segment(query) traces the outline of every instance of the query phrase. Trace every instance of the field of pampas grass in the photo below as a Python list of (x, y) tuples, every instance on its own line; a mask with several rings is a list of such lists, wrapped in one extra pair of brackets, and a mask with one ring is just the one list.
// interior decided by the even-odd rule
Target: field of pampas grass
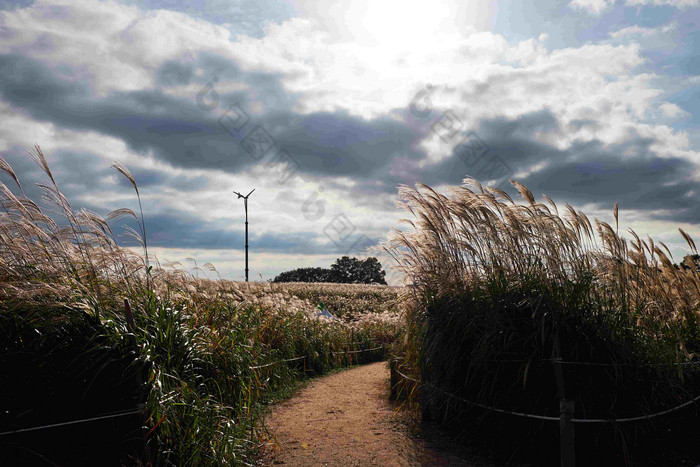
[[(71, 465), (120, 465), (137, 463), (159, 465), (251, 465), (268, 436), (258, 417), (266, 403), (289, 392), (298, 380), (349, 365), (379, 360), (399, 333), (398, 289), (389, 287), (300, 284), (262, 284), (200, 279), (177, 267), (166, 267), (148, 253), (146, 224), (143, 213), (119, 207), (104, 218), (87, 210), (74, 210), (61, 191), (39, 146), (30, 153), (48, 179), (40, 184), (41, 200), (27, 198), (22, 181), (7, 162), (0, 158), (0, 169), (14, 181), (12, 188), (0, 183), (0, 350), (0, 407), (0, 433), (18, 432), (0, 437), (0, 450), (8, 462), (31, 464), (42, 460)], [(127, 231), (142, 247), (142, 255), (119, 245), (109, 222), (128, 217), (135, 226)], [(28, 429), (107, 415), (116, 417), (105, 421), (80, 422), (67, 428), (21, 432)], [(113, 167), (131, 183), (140, 206), (138, 183), (126, 168), (117, 163)], [(331, 309), (340, 320), (319, 319), (319, 309)], [(208, 264), (204, 268), (216, 273), (215, 266)]]
[[(661, 242), (641, 238), (633, 231), (620, 233), (617, 204), (614, 209), (615, 226), (588, 217), (567, 204), (560, 208), (546, 196), (540, 201), (522, 184), (512, 181), (523, 201), (515, 202), (505, 191), (481, 186), (475, 179), (465, 179), (463, 186), (451, 188), (446, 196), (425, 185), (400, 187), (401, 203), (414, 217), (405, 221), (409, 228), (396, 231), (387, 249), (415, 286), (407, 312), (407, 334), (402, 341), (400, 370), (421, 381), (419, 402), (425, 416), (477, 438), (510, 461), (518, 459), (538, 465), (559, 463), (558, 425), (492, 411), (483, 406), (514, 412), (559, 417), (559, 398), (575, 401), (574, 419), (618, 419), (657, 413), (691, 400), (700, 394), (700, 325), (700, 272), (694, 240), (682, 230), (678, 233), (688, 244), (689, 254), (681, 264), (674, 264), (669, 249)], [(696, 403), (684, 409), (652, 420), (629, 423), (576, 424), (576, 454), (583, 465), (645, 465), (699, 461), (697, 444), (699, 413)], [(562, 361), (564, 389), (556, 382), (554, 362)], [(467, 399), (482, 406), (460, 402)]]

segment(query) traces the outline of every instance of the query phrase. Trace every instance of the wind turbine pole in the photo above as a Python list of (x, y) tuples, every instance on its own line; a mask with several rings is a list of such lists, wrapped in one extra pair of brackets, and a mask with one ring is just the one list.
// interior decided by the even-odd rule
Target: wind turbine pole
[(244, 197), (245, 220), (245, 280), (247, 283), (249, 278), (248, 255), (248, 246), (249, 248), (248, 239), (248, 226), (247, 207), (247, 203), (248, 199)]
[(247, 207), (248, 197), (252, 194), (255, 189), (254, 189), (245, 196), (235, 191), (233, 193), (237, 194), (239, 199), (243, 198), (244, 202), (245, 218), (245, 280), (247, 283), (249, 278), (248, 257), (248, 224)]

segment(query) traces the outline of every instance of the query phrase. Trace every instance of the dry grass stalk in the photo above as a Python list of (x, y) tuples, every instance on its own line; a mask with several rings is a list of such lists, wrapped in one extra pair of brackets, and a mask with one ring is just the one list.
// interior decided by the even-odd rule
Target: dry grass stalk
[[(524, 203), (515, 203), (504, 191), (482, 187), (475, 179), (466, 178), (462, 187), (451, 187), (447, 197), (422, 184), (415, 187), (401, 186), (399, 192), (400, 202), (415, 216), (415, 220), (403, 220), (411, 229), (394, 231), (386, 250), (416, 286), (439, 293), (451, 290), (469, 290), (488, 280), (500, 277), (510, 280), (536, 276), (552, 286), (568, 281), (579, 282), (593, 275), (597, 284), (596, 291), (639, 316), (639, 322), (650, 322), (682, 320), (697, 316), (700, 302), (700, 265), (688, 255), (680, 267), (674, 265), (671, 253), (664, 243), (641, 239), (630, 229), (631, 241), (619, 233), (618, 204), (614, 208), (615, 228), (597, 219), (592, 222), (586, 215), (567, 204), (562, 212), (548, 196), (540, 204), (526, 187), (515, 181), (511, 181), (522, 197)], [(693, 240), (686, 232), (679, 230), (693, 254), (698, 254)]]

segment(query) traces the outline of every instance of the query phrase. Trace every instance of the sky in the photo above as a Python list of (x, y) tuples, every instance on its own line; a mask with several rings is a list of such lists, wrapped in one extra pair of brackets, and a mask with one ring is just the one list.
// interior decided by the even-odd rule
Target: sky
[[(283, 271), (299, 267), (328, 267), (340, 255), (366, 257), (408, 213), (396, 206), (398, 185), (424, 183), (442, 191), (469, 176), (515, 194), (507, 179), (519, 180), (538, 197), (545, 193), (562, 206), (566, 202), (596, 218), (611, 222), (614, 203), (619, 201), (621, 226), (665, 242), (678, 260), (688, 251), (677, 227), (700, 239), (700, 0), (484, 0), (438, 1), (203, 0), (51, 1), (10, 0), (0, 3), (0, 155), (10, 163), (26, 187), (45, 178), (26, 154), (37, 143), (46, 156), (59, 186), (73, 206), (105, 214), (120, 207), (138, 207), (131, 184), (109, 166), (117, 160), (132, 170), (141, 194), (150, 252), (163, 261), (178, 261), (191, 270), (210, 261), (225, 279), (244, 279), (244, 207), (233, 191), (249, 193), (250, 280), (268, 280)], [(390, 283), (401, 278), (390, 272)]]

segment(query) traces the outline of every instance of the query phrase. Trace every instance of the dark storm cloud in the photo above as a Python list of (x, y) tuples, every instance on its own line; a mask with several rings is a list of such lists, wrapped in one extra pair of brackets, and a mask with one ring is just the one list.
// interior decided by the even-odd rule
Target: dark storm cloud
[[(251, 102), (250, 92), (218, 93), (221, 106), (204, 111), (196, 105), (196, 96), (173, 97), (158, 89), (114, 93), (105, 98), (92, 97), (88, 83), (78, 83), (60, 76), (41, 63), (16, 55), (1, 55), (0, 60), (0, 94), (5, 101), (39, 120), (50, 121), (58, 126), (79, 130), (92, 130), (122, 139), (135, 151), (143, 154), (150, 153), (173, 166), (224, 170), (233, 173), (246, 170), (257, 161), (240, 147), (241, 136), (229, 134), (217, 121), (231, 104), (236, 103), (245, 110)], [(413, 148), (420, 135), (399, 122), (387, 117), (367, 120), (343, 112), (296, 115), (289, 110), (295, 96), (284, 91), (278, 76), (259, 73), (242, 74), (238, 68), (220, 57), (204, 54), (198, 63), (210, 73), (212, 87), (214, 76), (221, 82), (227, 79), (242, 79), (254, 86), (255, 95), (263, 96), (262, 103), (267, 102), (266, 114), (256, 121), (254, 116), (247, 115), (251, 121), (242, 132), (250, 132), (257, 123), (267, 129), (275, 140), (277, 149), (284, 149), (298, 162), (300, 171), (321, 176), (366, 176), (389, 164), (396, 155), (418, 159), (424, 154)], [(164, 86), (192, 79), (193, 71), (184, 64), (168, 62), (156, 71), (156, 76)]]
[(558, 158), (553, 160), (543, 169), (521, 180), (534, 192), (545, 193), (556, 199), (566, 199), (578, 203), (593, 203), (603, 207), (610, 207), (618, 200), (622, 209), (645, 211), (668, 211), (654, 213), (652, 217), (679, 222), (696, 222), (699, 217), (697, 183), (689, 178), (695, 171), (695, 166), (687, 160), (679, 158), (661, 158), (648, 148), (653, 141), (639, 137), (625, 143), (606, 147), (598, 142), (574, 144)]
[[(59, 150), (51, 154), (53, 162), (49, 164), (52, 173), (58, 185), (59, 189), (70, 202), (77, 197), (90, 193), (102, 188), (100, 179), (107, 175), (108, 167), (100, 164), (101, 160), (94, 154), (88, 152)], [(15, 145), (5, 151), (0, 151), (0, 156), (8, 162), (19, 179), (25, 195), (36, 202), (40, 201), (43, 191), (37, 184), (41, 183), (48, 186), (52, 185), (47, 175), (28, 154), (29, 149)], [(13, 192), (19, 195), (19, 189), (13, 180), (4, 172), (0, 172), (0, 180)]]
[[(111, 188), (105, 186), (104, 178), (115, 174), (118, 184), (129, 191), (133, 189), (131, 183), (122, 175), (110, 166), (111, 164), (98, 155), (88, 151), (77, 151), (61, 149), (45, 155), (50, 159), (49, 166), (60, 189), (69, 200), (81, 196)], [(174, 175), (163, 171), (134, 167), (131, 171), (140, 189), (170, 188), (182, 192), (187, 192), (205, 189), (210, 181), (203, 176)], [(0, 151), (0, 155), (9, 163), (18, 176), (27, 195), (37, 200), (40, 193), (35, 183), (44, 182), (49, 179), (27, 153), (28, 148), (14, 146), (6, 151)], [(9, 177), (5, 176), (0, 180), (13, 190), (15, 184)]]
[[(187, 197), (187, 190), (200, 190), (206, 188), (206, 179), (201, 177), (173, 176), (152, 170), (135, 168), (132, 172), (139, 186), (142, 196), (146, 195), (143, 204), (149, 246), (178, 248), (211, 249), (241, 248), (244, 243), (244, 231), (237, 224), (232, 228), (231, 224), (220, 221), (209, 221), (203, 216), (196, 216), (173, 210), (166, 210), (157, 202), (148, 200), (148, 194), (159, 191), (159, 187), (166, 186), (177, 190), (177, 196)], [(53, 160), (61, 162), (52, 164), (51, 169), (58, 186), (74, 210), (87, 209), (105, 217), (112, 210), (127, 207), (139, 212), (135, 194), (128, 196), (134, 189), (128, 180), (107, 165), (95, 164), (100, 160), (94, 153), (61, 150), (51, 154)], [(250, 235), (250, 247), (259, 252), (284, 252), (306, 254), (335, 253), (334, 247), (322, 233), (307, 231), (257, 234), (253, 229)], [(6, 151), (0, 151), (0, 156), (8, 161), (20, 178), (20, 182), (26, 195), (40, 204), (46, 213), (56, 209), (39, 201), (43, 192), (36, 184), (41, 182), (50, 184), (46, 175), (26, 153), (26, 149), (15, 146)], [(103, 186), (101, 179), (116, 173), (119, 186), (128, 197), (106, 202), (111, 205), (106, 209), (94, 203), (91, 194), (103, 196), (100, 190), (109, 189)], [(120, 245), (127, 246), (138, 246), (137, 242), (124, 234), (125, 225), (137, 228), (136, 221), (129, 217), (109, 222)], [(7, 174), (0, 172), (0, 181), (6, 184), (11, 191), (19, 193), (17, 186)], [(51, 215), (59, 225), (65, 224), (65, 219), (59, 215)]]
[[(174, 175), (161, 171), (136, 167), (130, 170), (141, 190), (148, 189), (153, 192), (158, 189), (167, 188), (176, 190), (180, 192), (188, 192), (205, 190), (210, 183), (207, 177), (203, 176), (198, 176)], [(132, 189), (131, 182), (120, 174), (117, 174), (120, 185)]]
[(155, 72), (155, 78), (157, 82), (165, 86), (176, 86), (189, 84), (194, 75), (194, 71), (193, 67), (175, 60), (170, 60), (163, 63)]
[[(299, 173), (328, 178), (331, 188), (345, 191), (356, 203), (385, 212), (393, 210), (389, 195), (394, 195), (398, 184), (426, 183), (430, 185), (459, 185), (468, 174), (487, 182), (474, 167), (468, 167), (456, 152), (437, 163), (425, 164), (426, 154), (418, 145), (430, 132), (430, 124), (419, 126), (405, 117), (407, 110), (402, 108), (388, 116), (364, 119), (343, 111), (296, 114), (292, 109), (299, 96), (284, 89), (281, 74), (242, 71), (234, 62), (215, 54), (200, 54), (194, 61), (167, 61), (156, 70), (154, 76), (159, 88), (94, 96), (88, 83), (75, 81), (34, 60), (18, 55), (0, 55), (0, 95), (4, 101), (38, 120), (49, 121), (61, 128), (94, 131), (121, 139), (138, 153), (151, 155), (175, 167), (216, 169), (234, 173), (245, 172), (258, 162), (245, 152), (239, 142), (258, 124), (267, 130), (276, 143), (270, 151), (284, 149), (298, 164)], [(556, 199), (576, 204), (593, 203), (606, 206), (618, 200), (624, 209), (652, 210), (671, 209), (673, 214), (656, 215), (676, 221), (696, 221), (700, 213), (689, 177), (695, 166), (681, 158), (661, 158), (650, 149), (654, 140), (631, 134), (625, 143), (607, 146), (598, 141), (575, 142), (563, 150), (547, 143), (563, 133), (585, 127), (596, 130), (596, 121), (577, 120), (564, 127), (552, 112), (546, 109), (512, 118), (483, 119), (473, 130), (489, 148), (485, 158), (497, 157), (515, 172), (526, 172), (544, 162), (544, 167), (520, 179), (536, 194), (546, 193)], [(216, 248), (233, 237), (223, 227), (210, 224), (198, 227), (199, 219), (175, 221), (175, 215), (155, 219), (152, 229), (156, 246)], [(100, 178), (87, 167), (94, 166), (89, 154), (65, 151), (59, 155), (65, 168), (69, 193), (95, 187)], [(134, 172), (141, 186), (171, 186), (185, 190), (206, 189), (206, 180), (174, 177), (143, 169)], [(313, 237), (289, 235), (259, 237), (262, 249), (318, 252), (318, 243)], [(250, 121), (238, 137), (227, 132), (217, 121), (233, 103), (241, 106)], [(190, 83), (206, 89), (211, 106), (203, 108), (196, 95), (172, 96), (166, 89)], [(250, 85), (250, 91), (222, 92), (227, 81)], [(355, 182), (350, 188), (335, 183), (331, 177), (348, 177)], [(253, 102), (263, 105), (261, 115), (250, 112)], [(182, 236), (165, 232), (185, 232)]]
[[(242, 249), (245, 241), (244, 230), (237, 226), (243, 222), (236, 224), (236, 228), (231, 228), (229, 224), (219, 221), (206, 221), (201, 218), (179, 212), (168, 212), (152, 215), (144, 214), (147, 231), (148, 245), (152, 247), (196, 249)], [(332, 245), (324, 245), (325, 235), (314, 232), (304, 232), (272, 233), (258, 234), (253, 231), (249, 233), (249, 240), (250, 248), (258, 252), (278, 252), (308, 254), (334, 253)], [(112, 224), (113, 231), (117, 233), (120, 244), (130, 246), (137, 246), (136, 242), (122, 233), (124, 225), (135, 227), (135, 220), (122, 220)]]
[[(144, 212), (149, 247), (162, 247), (204, 249), (241, 249), (244, 243), (244, 230), (221, 221), (209, 221), (204, 218), (177, 211), (156, 211), (163, 206), (145, 199)], [(91, 171), (95, 164), (85, 163), (94, 158), (94, 154), (60, 151), (62, 163), (53, 173), (60, 189), (74, 210), (87, 209), (105, 217), (112, 210), (123, 207), (129, 207), (139, 212), (135, 195), (131, 198), (116, 200), (106, 209), (92, 202), (91, 192), (100, 195), (100, 178), (115, 172), (109, 168)], [(334, 253), (334, 246), (327, 244), (327, 239), (323, 234), (315, 232), (293, 232), (257, 234), (253, 231), (250, 235), (250, 247), (259, 252), (284, 252), (306, 254)], [(10, 151), (0, 152), (0, 156), (9, 161), (20, 178), (24, 192), (29, 198), (38, 201), (44, 212), (48, 214), (60, 225), (66, 224), (65, 218), (53, 212), (57, 209), (40, 201), (43, 191), (35, 184), (47, 178), (29, 157), (16, 157), (21, 148), (14, 147)], [(147, 194), (151, 185), (177, 186), (176, 181), (179, 177), (169, 177), (150, 171), (134, 170), (133, 174), (139, 183), (142, 195)], [(109, 222), (119, 244), (123, 246), (138, 246), (137, 242), (126, 235), (124, 229), (126, 225), (137, 228), (136, 221), (130, 217)], [(0, 173), (0, 181), (6, 184), (14, 193), (20, 193), (16, 185), (6, 173)], [(131, 184), (118, 173), (118, 178), (126, 193), (132, 190)]]
[(372, 120), (365, 120), (342, 111), (337, 111), (333, 113), (322, 112), (305, 115), (294, 115), (278, 116), (265, 120), (273, 126), (280, 129), (274, 133), (279, 146), (289, 152), (297, 161), (304, 172), (321, 176), (345, 176), (361, 180), (379, 173), (397, 157), (408, 157), (417, 161), (426, 155), (415, 147), (421, 136), (400, 122), (383, 116)]
[[(538, 196), (545, 193), (557, 201), (580, 205), (590, 203), (608, 209), (618, 200), (622, 209), (649, 211), (654, 218), (679, 222), (696, 222), (700, 215), (700, 208), (697, 202), (700, 191), (696, 183), (690, 178), (695, 172), (695, 164), (678, 157), (661, 157), (651, 149), (654, 139), (631, 134), (624, 143), (606, 145), (599, 141), (576, 141), (563, 150), (543, 141), (565, 128), (548, 109), (511, 118), (483, 119), (474, 131), (488, 147), (479, 164), (468, 166), (455, 150), (451, 156), (433, 164), (419, 166), (418, 161), (409, 159), (397, 159), (370, 178), (357, 180), (357, 185), (351, 189), (353, 197), (358, 203), (370, 205), (385, 212), (392, 210), (392, 199), (388, 195), (395, 194), (397, 185), (421, 182), (433, 186), (446, 184), (459, 186), (467, 175), (488, 183), (489, 178), (481, 169), (487, 161), (497, 158), (512, 169), (511, 178), (519, 172), (528, 174), (517, 178)], [(507, 181), (501, 187), (513, 195), (518, 194)], [(573, 125), (595, 126), (596, 122), (580, 121)]]
[[(21, 111), (28, 112), (34, 119), (52, 122), (58, 127), (76, 130), (92, 130), (121, 139), (135, 151), (141, 153), (151, 152), (157, 157), (176, 166), (212, 168), (234, 171), (243, 169), (251, 164), (252, 160), (237, 153), (236, 141), (216, 122), (216, 116), (204, 114), (196, 105), (195, 95), (178, 98), (169, 96), (159, 89), (114, 93), (105, 98), (92, 98), (88, 83), (77, 83), (60, 76), (43, 64), (18, 55), (1, 55), (0, 60), (0, 94), (4, 101)], [(225, 96), (245, 103), (248, 97), (244, 92)]]
[[(513, 169), (513, 174), (526, 171), (544, 162), (544, 167), (518, 179), (537, 195), (546, 194), (554, 199), (576, 204), (592, 203), (604, 208), (611, 207), (617, 200), (624, 209), (647, 211), (669, 210), (668, 214), (653, 213), (655, 218), (694, 223), (700, 216), (700, 208), (696, 208), (698, 199), (697, 184), (689, 178), (696, 171), (693, 163), (678, 157), (661, 157), (650, 148), (656, 141), (632, 133), (624, 143), (606, 145), (599, 141), (576, 141), (563, 150), (535, 139), (535, 134), (555, 133), (561, 128), (553, 114), (545, 110), (510, 119), (499, 118), (481, 121), (477, 131), (490, 150), (484, 154), (484, 160), (497, 157)], [(478, 168), (471, 169), (454, 153), (450, 158), (427, 168), (424, 179), (430, 184), (448, 183), (459, 184), (466, 175), (475, 176), (484, 182), (488, 179), (479, 177)], [(594, 122), (576, 122), (587, 125), (594, 125)], [(508, 184), (508, 192), (516, 193)]]
[[(406, 136), (405, 141), (412, 141), (407, 150), (394, 152), (382, 166), (376, 167), (371, 177), (357, 177), (357, 186), (353, 189), (355, 197), (385, 211), (393, 209), (393, 202), (388, 196), (377, 196), (396, 194), (398, 184), (413, 185), (417, 183), (424, 183), (432, 186), (445, 184), (460, 185), (466, 176), (473, 176), (481, 180), (486, 181), (479, 169), (483, 163), (470, 167), (458, 154), (460, 142), (470, 134), (475, 134), (490, 148), (481, 161), (485, 161), (497, 155), (513, 169), (533, 166), (545, 159), (559, 157), (559, 151), (554, 147), (532, 139), (533, 134), (556, 132), (559, 128), (559, 124), (555, 116), (549, 111), (538, 111), (512, 119), (500, 118), (482, 121), (476, 132), (466, 131), (450, 143), (444, 143), (443, 149), (450, 151), (452, 155), (435, 163), (425, 164), (423, 152), (414, 150), (415, 142)], [(409, 128), (408, 124), (402, 127), (403, 132), (412, 136), (417, 141), (425, 137), (426, 128)], [(342, 184), (333, 186), (342, 190)], [(426, 124), (427, 130), (430, 131), (430, 124)]]

